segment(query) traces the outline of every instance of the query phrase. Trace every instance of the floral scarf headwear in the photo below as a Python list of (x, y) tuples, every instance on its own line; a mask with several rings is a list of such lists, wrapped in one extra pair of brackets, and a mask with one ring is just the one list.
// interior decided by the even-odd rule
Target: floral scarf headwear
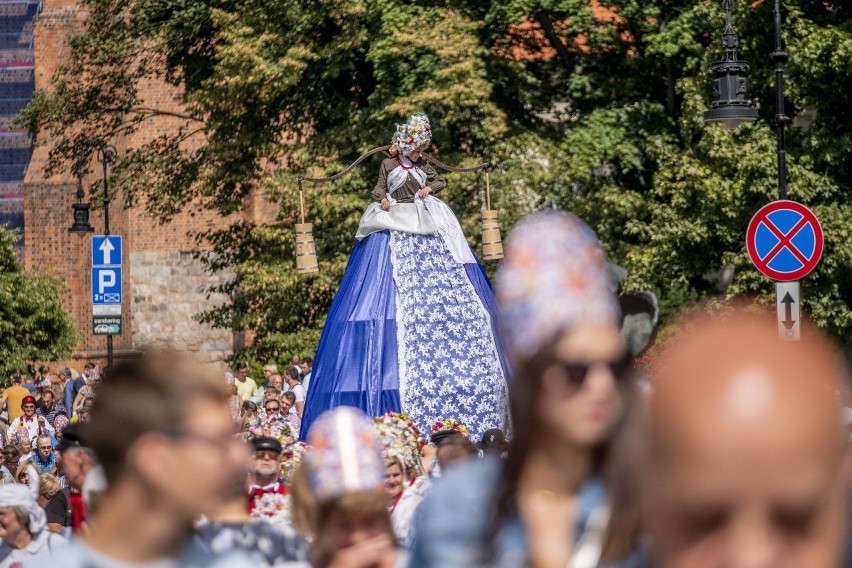
[(605, 256), (593, 231), (578, 218), (565, 212), (550, 211), (532, 215), (518, 224), (507, 237), (505, 257), (496, 274), (495, 288), (500, 310), (501, 337), (511, 362), (516, 366), (522, 365), (565, 330), (582, 320), (618, 324), (620, 311), (611, 287)]
[(321, 502), (331, 500), (346, 494), (380, 489), (384, 486), (385, 470), (382, 444), (371, 420), (359, 410), (351, 407), (338, 407), (321, 415), (312, 426), (307, 438), (308, 448), (303, 459), (307, 472), (308, 482), (317, 500)]
[(430, 143), (432, 135), (430, 122), (426, 114), (421, 112), (413, 115), (402, 125), (397, 125), (397, 129), (391, 141), (392, 144), (402, 156), (407, 156), (417, 148)]
[(384, 446), (384, 454), (387, 460), (398, 460), (410, 478), (421, 474), (420, 451), (425, 442), (416, 426), (409, 416), (401, 413), (389, 412), (387, 414), (374, 418), (376, 429)]
[(53, 426), (56, 432), (60, 432), (66, 427), (68, 426), (70, 422), (66, 414), (57, 414), (54, 418), (53, 422)]

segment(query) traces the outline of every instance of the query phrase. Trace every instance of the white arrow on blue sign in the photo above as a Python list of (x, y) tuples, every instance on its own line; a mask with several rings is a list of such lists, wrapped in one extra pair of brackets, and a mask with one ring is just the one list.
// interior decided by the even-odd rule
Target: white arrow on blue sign
[(121, 266), (122, 262), (122, 237), (119, 235), (111, 235), (107, 236), (101, 235), (92, 236), (92, 266)]

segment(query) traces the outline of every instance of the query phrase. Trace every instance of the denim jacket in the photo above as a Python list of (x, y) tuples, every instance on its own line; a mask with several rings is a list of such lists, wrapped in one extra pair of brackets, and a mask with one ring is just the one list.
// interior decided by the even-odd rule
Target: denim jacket
[[(483, 544), (487, 541), (486, 534), (492, 527), (495, 493), (503, 462), (492, 458), (478, 459), (458, 466), (436, 482), (432, 492), (421, 504), (416, 513), (410, 535), (411, 549), (409, 568), (445, 568), (450, 566), (460, 568), (520, 568), (528, 565), (526, 534), (519, 514), (514, 509), (502, 523), (492, 541), (496, 549), (487, 561), (483, 560)], [(591, 512), (606, 501), (606, 491), (602, 478), (594, 475), (581, 486), (579, 497), (579, 509), (576, 532), (577, 538), (582, 535)], [(628, 561), (617, 566), (624, 568), (641, 565)]]

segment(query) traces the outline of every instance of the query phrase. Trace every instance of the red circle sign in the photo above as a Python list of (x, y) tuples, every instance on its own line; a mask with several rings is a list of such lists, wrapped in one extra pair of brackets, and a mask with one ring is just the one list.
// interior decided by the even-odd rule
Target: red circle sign
[(762, 207), (751, 220), (747, 229), (746, 242), (749, 255), (756, 268), (764, 275), (775, 280), (784, 282), (798, 280), (810, 273), (818, 265), (823, 249), (823, 231), (817, 218), (811, 210), (797, 202), (786, 200), (779, 200)]

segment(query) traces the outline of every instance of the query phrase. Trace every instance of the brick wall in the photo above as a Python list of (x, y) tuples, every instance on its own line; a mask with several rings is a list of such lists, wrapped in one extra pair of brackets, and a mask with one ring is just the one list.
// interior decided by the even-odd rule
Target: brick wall
[[(224, 330), (214, 330), (193, 320), (194, 315), (226, 299), (222, 297), (205, 298), (204, 286), (230, 278), (228, 274), (208, 275), (189, 252), (196, 246), (190, 235), (196, 231), (227, 226), (232, 220), (190, 208), (164, 225), (146, 215), (141, 206), (126, 210), (122, 208), (120, 196), (110, 206), (111, 233), (124, 235), (123, 335), (113, 338), (117, 356), (131, 356), (136, 349), (154, 346), (166, 346), (200, 352), (203, 359), (214, 361), (224, 359), (242, 338)], [(103, 362), (106, 338), (92, 335), (90, 278), (91, 240), (67, 233), (72, 221), (71, 208), (77, 183), (67, 174), (45, 179), (43, 171), (50, 140), (35, 149), (24, 184), (24, 219), (27, 243), (26, 266), (45, 270), (61, 280), (65, 289), (65, 303), (84, 337), (75, 350), (74, 360), (91, 359)], [(42, 13), (35, 24), (35, 79), (37, 88), (49, 88), (50, 80), (67, 50), (64, 41), (69, 31), (80, 24), (82, 16), (74, 0), (48, 0), (43, 3)], [(148, 121), (131, 137), (111, 141), (120, 154), (166, 132), (173, 132), (180, 124), (179, 119), (159, 117)], [(168, 87), (152, 81), (143, 88), (146, 106), (179, 110)], [(245, 217), (269, 216), (270, 207), (259, 206), (263, 199), (253, 198), (247, 204)], [(103, 212), (92, 207), (90, 222), (98, 235), (103, 231)], [(98, 178), (94, 176), (83, 181), (86, 188)]]

